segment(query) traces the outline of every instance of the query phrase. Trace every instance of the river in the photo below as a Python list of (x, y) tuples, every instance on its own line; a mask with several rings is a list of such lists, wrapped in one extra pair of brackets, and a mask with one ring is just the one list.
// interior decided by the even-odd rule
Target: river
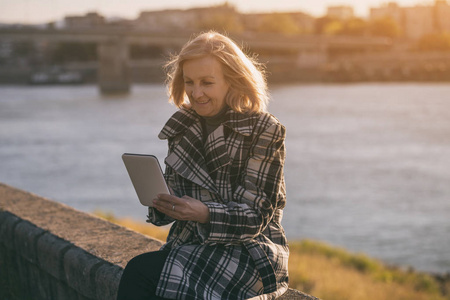
[[(309, 238), (319, 240), (357, 252), (363, 252), (391, 264), (410, 266), (418, 270), (439, 273), (450, 272), (450, 84), (382, 84), (373, 83), (344, 85), (298, 84), (271, 86), (272, 102), (269, 109), (287, 128), (286, 176), (288, 203), (284, 214), (283, 225), (290, 240)], [(149, 85), (136, 85), (129, 96), (105, 97), (100, 95), (95, 85), (65, 86), (0, 86), (0, 182), (64, 203), (82, 211), (91, 212), (98, 209), (120, 216), (128, 216), (140, 220), (145, 220), (146, 210), (139, 204), (121, 160), (123, 152), (153, 153), (163, 161), (166, 151), (166, 143), (157, 139), (157, 134), (175, 108), (166, 102), (166, 90), (162, 84)]]

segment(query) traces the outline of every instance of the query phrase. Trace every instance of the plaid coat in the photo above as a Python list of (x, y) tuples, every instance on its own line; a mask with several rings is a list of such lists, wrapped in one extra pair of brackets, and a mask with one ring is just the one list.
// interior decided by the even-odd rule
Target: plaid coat
[[(166, 243), (162, 248), (170, 251), (158, 285), (157, 294), (165, 298), (176, 299), (246, 299), (254, 297), (261, 299), (273, 299), (286, 292), (288, 284), (288, 272), (287, 267), (289, 251), (284, 231), (281, 225), (282, 211), (286, 203), (284, 176), (283, 170), (285, 157), (285, 129), (278, 120), (268, 113), (246, 115), (237, 113), (230, 109), (226, 113), (226, 120), (204, 140), (201, 119), (192, 109), (180, 109), (167, 121), (158, 138), (168, 140), (169, 151), (165, 161), (166, 166), (165, 175), (167, 182), (177, 196), (186, 195), (202, 201), (208, 206), (210, 214), (210, 224), (204, 224), (188, 221), (177, 221), (172, 225)], [(149, 208), (149, 221), (156, 225), (165, 225), (175, 221), (154, 209)]]

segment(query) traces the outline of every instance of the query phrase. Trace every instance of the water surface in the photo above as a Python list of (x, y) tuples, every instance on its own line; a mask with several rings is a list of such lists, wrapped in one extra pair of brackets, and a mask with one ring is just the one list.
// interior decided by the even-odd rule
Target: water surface
[[(419, 270), (450, 273), (450, 84), (353, 84), (349, 85), (288, 85), (271, 87), (272, 103), (269, 110), (287, 127), (287, 149), (286, 174), (288, 205), (284, 215), (283, 224), (289, 239), (314, 238), (358, 252), (364, 252), (390, 263), (412, 266)], [(157, 134), (175, 108), (167, 103), (165, 87), (161, 85), (136, 85), (129, 96), (103, 98), (95, 86), (83, 86), (0, 86), (0, 181), (88, 212), (98, 209), (143, 220), (147, 212), (138, 202), (120, 157), (123, 152), (153, 153), (163, 161), (166, 151), (166, 142), (157, 139)]]

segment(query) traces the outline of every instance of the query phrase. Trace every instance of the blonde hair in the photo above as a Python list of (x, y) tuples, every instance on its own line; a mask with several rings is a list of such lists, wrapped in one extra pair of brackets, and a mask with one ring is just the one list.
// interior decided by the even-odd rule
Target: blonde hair
[(261, 64), (257, 63), (255, 59), (248, 56), (229, 38), (212, 30), (206, 33), (202, 33), (184, 45), (179, 54), (175, 56), (166, 64), (169, 101), (174, 103), (178, 107), (190, 107), (185, 91), (183, 73), (183, 62), (193, 59), (211, 56), (217, 59), (222, 66), (224, 77), (230, 87), (226, 97), (226, 103), (235, 111), (249, 113), (266, 111), (269, 98), (267, 86), (264, 71)]

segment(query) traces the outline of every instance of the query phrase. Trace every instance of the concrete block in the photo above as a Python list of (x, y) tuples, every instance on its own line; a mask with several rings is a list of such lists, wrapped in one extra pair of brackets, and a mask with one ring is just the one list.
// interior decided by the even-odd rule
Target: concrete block
[(0, 211), (0, 243), (4, 245), (6, 248), (10, 249), (14, 249), (14, 229), (16, 225), (22, 221), (21, 219), (14, 215), (6, 211)]
[(0, 299), (12, 299), (11, 295), (15, 295), (19, 294), (21, 289), (19, 284), (20, 280), (19, 275), (17, 271), (17, 267), (15, 251), (9, 248), (4, 247), (4, 245), (0, 243)]
[(18, 272), (17, 273), (16, 251), (14, 247), (14, 229), (17, 224), (21, 222), (19, 218), (8, 212), (4, 211), (0, 211), (0, 299), (7, 299), (11, 298), (11, 295), (20, 293), (20, 287), (19, 283), (20, 279)]
[(29, 260), (19, 255), (15, 255), (16, 268), (18, 268), (14, 271), (18, 273), (18, 281), (14, 283), (18, 288), (17, 299), (29, 299), (33, 296), (30, 293), (30, 288), (31, 290), (30, 284), (32, 280), (30, 268), (31, 264), (30, 264)]
[(66, 252), (63, 259), (64, 270), (67, 284), (72, 288), (82, 295), (89, 298), (95, 298), (96, 292), (95, 274), (97, 270), (104, 262), (98, 258), (77, 247), (73, 247)]
[(32, 264), (28, 264), (29, 271), (28, 294), (31, 298), (35, 300), (43, 300), (52, 299), (51, 290), (49, 289), (50, 285), (50, 280), (52, 280), (46, 272), (41, 270), (37, 265)]
[(40, 236), (38, 240), (36, 245), (38, 262), (41, 269), (45, 271), (51, 275), (56, 279), (65, 282), (66, 280), (64, 269), (63, 261), (64, 255), (71, 247), (75, 247), (71, 243), (53, 235), (54, 234), (46, 233), (44, 235)]
[(37, 252), (36, 245), (38, 238), (46, 232), (44, 230), (26, 221), (18, 223), (15, 227), (14, 234), (14, 239), (15, 247), (19, 255), (34, 264), (37, 264)]
[(73, 289), (67, 285), (67, 283), (55, 280), (51, 282), (51, 290), (52, 298), (50, 299), (55, 299), (74, 300), (78, 300), (78, 293)]
[[(84, 296), (84, 295), (78, 293), (77, 296), (78, 296), (77, 300), (94, 300), (93, 298), (89, 298)], [(113, 300), (115, 299), (110, 299)]]
[(108, 263), (104, 263), (106, 264), (101, 265), (96, 272), (95, 276), (96, 288), (96, 299), (101, 300), (105, 300), (116, 299), (117, 295), (117, 292), (121, 276), (123, 272), (122, 268)]

